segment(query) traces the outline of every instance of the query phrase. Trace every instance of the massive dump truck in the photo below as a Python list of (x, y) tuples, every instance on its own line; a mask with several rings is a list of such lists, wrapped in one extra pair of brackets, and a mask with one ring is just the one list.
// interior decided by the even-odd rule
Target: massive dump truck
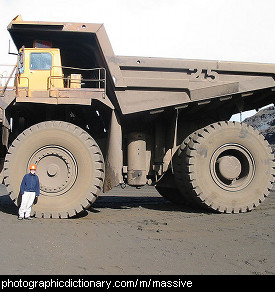
[(115, 56), (103, 24), (39, 22), (23, 21), (19, 15), (8, 26), (8, 30), (18, 50), (18, 60), (11, 75), (3, 82), (0, 91), (0, 99), (2, 130), (1, 156), (3, 160), (3, 179), (12, 200), (18, 204), (20, 182), (32, 163), (37, 165), (37, 173), (40, 179), (40, 196), (32, 211), (34, 216), (46, 218), (67, 218), (75, 215), (90, 207), (99, 195), (119, 185), (141, 187), (147, 184), (154, 186), (162, 196), (178, 204), (194, 204), (218, 213), (239, 213), (251, 210), (261, 203), (270, 192), (274, 179), (274, 157), (267, 142), (259, 132), (243, 123), (229, 122), (232, 115), (274, 103), (275, 87), (275, 64), (267, 64), (140, 57)]

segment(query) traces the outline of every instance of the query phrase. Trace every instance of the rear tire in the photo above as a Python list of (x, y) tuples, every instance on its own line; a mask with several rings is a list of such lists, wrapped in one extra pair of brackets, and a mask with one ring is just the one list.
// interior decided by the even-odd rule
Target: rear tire
[(30, 127), (23, 132), (15, 139), (10, 147), (6, 156), (4, 167), (4, 181), (8, 191), (12, 200), (17, 204), (21, 181), (24, 175), (29, 171), (28, 169), (31, 164), (37, 164), (37, 172), (40, 182), (40, 195), (37, 203), (32, 208), (32, 214), (37, 217), (52, 218), (67, 218), (75, 215), (90, 207), (90, 206), (96, 199), (102, 188), (104, 177), (104, 162), (102, 154), (96, 142), (89, 134), (79, 127), (69, 123), (60, 121), (49, 121), (40, 123)]
[(201, 129), (189, 136), (189, 141), (180, 147), (176, 160), (180, 159), (181, 163), (178, 164), (179, 171), (175, 173), (178, 186), (180, 189), (184, 188), (184, 193), (189, 195), (191, 200), (214, 211), (229, 213), (234, 213), (245, 212), (253, 209), (261, 203), (269, 193), (272, 187), (274, 180), (274, 157), (267, 142), (261, 134), (250, 126), (234, 122), (218, 122)]
[(185, 203), (183, 196), (181, 194), (177, 188), (163, 187), (159, 187), (157, 186), (155, 187), (159, 194), (166, 199), (173, 203), (177, 205), (184, 205)]
[(180, 205), (185, 205), (186, 203), (186, 199), (185, 201), (184, 197), (177, 187), (175, 181), (175, 177), (171, 170), (169, 169), (161, 178), (157, 183), (155, 186), (156, 189), (161, 196), (175, 204)]

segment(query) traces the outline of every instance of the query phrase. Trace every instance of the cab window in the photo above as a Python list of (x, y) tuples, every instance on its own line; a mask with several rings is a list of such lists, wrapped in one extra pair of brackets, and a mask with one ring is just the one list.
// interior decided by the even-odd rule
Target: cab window
[(30, 69), (33, 70), (50, 70), (52, 66), (52, 55), (49, 53), (31, 53), (30, 58)]

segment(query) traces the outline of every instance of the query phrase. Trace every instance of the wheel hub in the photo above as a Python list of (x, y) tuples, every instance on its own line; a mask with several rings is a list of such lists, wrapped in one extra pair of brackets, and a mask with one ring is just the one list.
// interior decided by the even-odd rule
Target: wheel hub
[(238, 178), (241, 172), (241, 164), (238, 158), (234, 156), (230, 155), (226, 155), (226, 156), (221, 157), (217, 160), (218, 168), (218, 169), (220, 173), (225, 179), (229, 180), (233, 180)]
[(66, 149), (60, 146), (53, 145), (49, 146), (46, 146), (39, 149), (33, 154), (29, 161), (28, 166), (31, 164), (37, 164), (37, 174), (39, 178), (40, 182), (40, 191), (42, 195), (49, 196), (57, 196), (62, 195), (68, 191), (73, 185), (76, 179), (77, 175), (77, 164), (75, 159), (71, 153)]
[(57, 174), (60, 170), (58, 166), (59, 165), (53, 164), (52, 164), (48, 166), (47, 170), (47, 174), (51, 177), (53, 177), (57, 175)]
[(211, 158), (210, 163), (210, 171), (212, 178), (217, 185), (223, 189), (229, 191), (239, 191), (243, 189), (249, 185), (252, 180), (254, 176), (255, 170), (255, 163), (253, 157), (250, 152), (246, 148), (239, 144), (224, 144), (215, 151)]

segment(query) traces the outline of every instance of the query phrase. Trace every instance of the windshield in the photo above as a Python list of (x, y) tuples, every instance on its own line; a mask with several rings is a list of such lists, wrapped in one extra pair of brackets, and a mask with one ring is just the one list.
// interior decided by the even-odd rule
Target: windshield
[(31, 53), (30, 62), (30, 69), (33, 70), (50, 70), (52, 66), (52, 55), (49, 53)]

